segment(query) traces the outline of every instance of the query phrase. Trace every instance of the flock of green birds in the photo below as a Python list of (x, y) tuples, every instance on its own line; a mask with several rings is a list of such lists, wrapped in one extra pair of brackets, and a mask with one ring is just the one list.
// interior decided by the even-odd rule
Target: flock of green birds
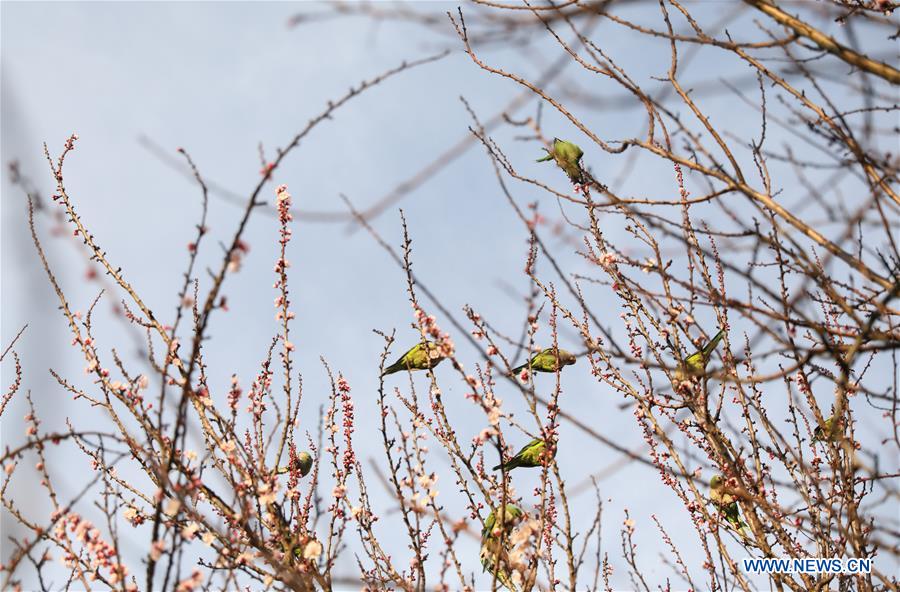
[[(499, 524), (494, 510), (486, 518), (482, 532), (480, 557), (484, 570), (489, 572), (504, 586), (511, 590), (517, 590), (506, 567), (508, 552), (503, 545), (513, 528), (524, 516), (524, 512), (513, 504), (507, 504), (501, 509), (502, 519)], [(426, 340), (415, 345), (382, 371), (382, 377), (402, 371), (431, 370), (445, 359), (437, 345), (433, 342)], [(526, 371), (530, 374), (535, 372), (554, 373), (561, 370), (566, 366), (575, 364), (577, 359), (575, 355), (561, 348), (551, 347), (540, 351), (523, 364), (512, 369), (511, 373), (514, 377)], [(497, 465), (492, 470), (506, 472), (522, 467), (541, 467), (555, 455), (555, 446), (548, 455), (548, 444), (544, 439), (536, 438), (530, 441), (513, 456)], [(704, 375), (711, 355), (724, 336), (724, 330), (720, 330), (702, 347), (682, 360), (675, 372), (676, 379), (680, 381)], [(724, 480), (717, 474), (711, 481), (710, 498), (720, 509), (725, 520), (743, 537), (747, 536), (747, 525), (741, 520), (737, 502), (733, 496), (724, 492)]]
[[(504, 545), (515, 526), (524, 518), (525, 513), (513, 504), (506, 504), (497, 510), (492, 510), (485, 521), (481, 536), (481, 560), (484, 570), (489, 572), (501, 584), (513, 592), (517, 589), (508, 572), (508, 550)], [(734, 495), (727, 491), (725, 477), (716, 474), (710, 481), (710, 498), (728, 525), (746, 542), (750, 542), (748, 525), (741, 518), (738, 502)], [(436, 343), (426, 340), (412, 347), (395, 362), (384, 369), (382, 377), (401, 371), (431, 370), (445, 359)], [(582, 184), (586, 178), (580, 162), (584, 152), (576, 144), (555, 138), (552, 147), (538, 162), (553, 161), (562, 169), (573, 183)], [(679, 383), (705, 376), (708, 362), (726, 333), (721, 328), (705, 345), (682, 360), (675, 369), (674, 378)], [(524, 371), (554, 373), (576, 362), (576, 355), (559, 348), (551, 347), (542, 350), (525, 363), (513, 369), (511, 373), (515, 377)], [(492, 467), (505, 473), (519, 467), (541, 467), (557, 452), (553, 446), (551, 454), (547, 454), (547, 442), (537, 437), (529, 442), (511, 458)], [(813, 441), (836, 441), (840, 438), (837, 424), (830, 417), (814, 430)], [(500, 512), (500, 519), (495, 515)]]
[[(508, 552), (504, 544), (513, 528), (524, 516), (524, 511), (512, 504), (506, 504), (501, 510), (502, 518), (498, 526), (495, 512), (491, 511), (486, 520), (482, 532), (480, 557), (484, 570), (490, 572), (502, 585), (515, 592), (516, 587), (504, 565), (508, 565)], [(433, 342), (426, 340), (413, 346), (396, 361), (385, 368), (382, 373), (382, 377), (401, 371), (429, 370), (434, 368), (445, 359), (437, 345)], [(569, 365), (576, 364), (576, 355), (563, 349), (552, 347), (538, 352), (525, 363), (513, 369), (511, 373), (514, 377), (527, 370), (529, 374), (535, 372), (554, 373)], [(553, 456), (547, 454), (547, 443), (544, 439), (536, 438), (529, 442), (511, 458), (495, 466), (492, 470), (499, 470), (505, 473), (519, 467), (540, 467)]]

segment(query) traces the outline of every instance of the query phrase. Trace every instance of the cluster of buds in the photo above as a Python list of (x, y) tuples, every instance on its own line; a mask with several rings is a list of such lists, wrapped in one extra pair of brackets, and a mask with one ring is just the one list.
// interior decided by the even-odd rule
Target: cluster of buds
[(489, 424), (494, 428), (498, 428), (500, 419), (503, 415), (501, 407), (502, 405), (502, 400), (494, 396), (494, 392), (490, 389), (487, 389), (483, 398), (482, 399), (482, 405), (488, 419)]
[(111, 389), (119, 394), (136, 407), (143, 406), (143, 397), (140, 393), (147, 388), (149, 384), (149, 380), (147, 376), (141, 375), (131, 384), (123, 383), (119, 381), (111, 381), (109, 385)]
[(29, 413), (24, 416), (26, 423), (26, 435), (31, 436), (37, 435), (40, 422), (37, 418), (33, 413)]
[(282, 244), (286, 244), (290, 240), (291, 231), (285, 227), (293, 218), (290, 212), (291, 204), (291, 196), (287, 190), (287, 185), (282, 184), (277, 188), (276, 205), (279, 215), (279, 220), (282, 227), (281, 236), (282, 234)]
[(242, 240), (238, 240), (229, 254), (229, 258), (227, 268), (229, 272), (234, 273), (238, 272), (241, 269), (244, 256), (249, 252), (249, 245)]
[(508, 559), (512, 581), (521, 588), (527, 579), (527, 570), (537, 552), (537, 540), (541, 530), (541, 522), (533, 518), (524, 520), (511, 534), (509, 538), (509, 544), (511, 548), (508, 555)]
[[(180, 342), (178, 338), (174, 338), (169, 342), (166, 357), (164, 361), (165, 365), (173, 364), (177, 367), (181, 368), (182, 363), (178, 353), (180, 346)], [(96, 367), (96, 360), (93, 360), (94, 367)]]
[(489, 427), (481, 430), (473, 439), (472, 443), (476, 448), (481, 446), (491, 438), (495, 436), (500, 432), (494, 427)]
[(202, 573), (199, 569), (195, 569), (192, 573), (191, 577), (179, 582), (176, 588), (176, 592), (191, 592), (202, 587), (204, 579)]
[(303, 547), (302, 554), (302, 558), (309, 561), (316, 561), (321, 555), (323, 550), (323, 546), (318, 540), (312, 539)]
[(343, 419), (342, 424), (344, 433), (345, 447), (343, 454), (343, 463), (344, 471), (348, 472), (352, 471), (356, 463), (356, 459), (352, 441), (352, 435), (354, 431), (354, 407), (352, 399), (350, 395), (350, 388), (349, 384), (343, 376), (339, 376), (337, 382), (337, 389), (341, 398)]
[(417, 325), (422, 332), (427, 336), (433, 339), (437, 347), (428, 350), (428, 354), (434, 359), (451, 357), (454, 353), (455, 349), (454, 344), (448, 333), (442, 331), (436, 322), (436, 317), (433, 315), (428, 315), (416, 304), (414, 304), (414, 314)]
[(272, 381), (272, 373), (269, 367), (269, 363), (265, 362), (261, 371), (251, 386), (250, 392), (248, 394), (249, 403), (248, 404), (247, 411), (253, 414), (255, 419), (259, 420), (267, 408), (263, 400), (266, 395), (270, 392)]
[(231, 381), (231, 387), (228, 394), (228, 400), (229, 406), (232, 410), (236, 410), (239, 401), (242, 394), (242, 390), (239, 385), (237, 376), (233, 374)]
[(264, 481), (257, 486), (257, 499), (261, 505), (266, 506), (275, 502), (278, 498), (277, 494), (278, 490), (278, 483), (274, 478), (269, 482)]
[(213, 401), (208, 390), (205, 386), (201, 386), (195, 390), (195, 394), (199, 402), (205, 407), (213, 407)]
[(416, 480), (421, 488), (427, 493), (428, 498), (434, 499), (438, 496), (439, 492), (436, 487), (436, 484), (438, 480), (438, 475), (433, 472), (426, 474), (423, 467), (420, 464), (417, 468), (418, 476)]
[(796, 385), (799, 391), (808, 397), (812, 396), (812, 391), (804, 373), (799, 371), (798, 371), (793, 378), (793, 381)]
[(602, 267), (608, 271), (612, 273), (618, 273), (617, 264), (618, 260), (615, 254), (606, 251), (597, 259), (597, 263)]
[(78, 557), (71, 554), (65, 556), (64, 561), (69, 569), (77, 569), (81, 562), (87, 563), (92, 571), (87, 578), (95, 580), (100, 570), (104, 570), (108, 573), (107, 578), (112, 585), (121, 582), (128, 574), (128, 568), (117, 561), (117, 555), (114, 547), (103, 540), (100, 531), (93, 524), (76, 513), (70, 512), (63, 514), (54, 513), (52, 517), (56, 522), (54, 537), (56, 541), (69, 541), (67, 530), (83, 546), (84, 552)]
[(146, 521), (146, 516), (139, 510), (133, 506), (129, 505), (125, 510), (123, 514), (126, 520), (134, 526), (138, 526), (142, 524)]
[(75, 142), (80, 138), (76, 133), (72, 133), (65, 143), (65, 151), (72, 151), (75, 147)]
[(371, 512), (365, 508), (361, 506), (355, 506), (351, 508), (351, 517), (359, 522), (360, 524), (367, 525), (371, 524), (375, 518)]
[(347, 476), (346, 472), (341, 472), (336, 476), (339, 481), (332, 489), (332, 504), (328, 507), (328, 511), (337, 519), (342, 520), (346, 519), (346, 513), (343, 505), (347, 502), (347, 487), (345, 483)]

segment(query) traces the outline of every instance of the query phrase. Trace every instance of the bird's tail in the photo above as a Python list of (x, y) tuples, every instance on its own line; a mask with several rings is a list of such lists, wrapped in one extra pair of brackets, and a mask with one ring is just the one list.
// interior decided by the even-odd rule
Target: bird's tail
[(502, 469), (507, 472), (519, 466), (519, 459), (513, 458), (508, 461), (494, 466), (492, 470), (496, 471)]
[(512, 592), (518, 592), (518, 589), (512, 580), (508, 572), (507, 572), (500, 567), (497, 571), (497, 580), (505, 587)]
[(512, 580), (508, 571), (504, 568), (504, 564), (508, 563), (508, 558), (505, 550), (500, 549), (496, 556), (492, 555), (488, 549), (482, 546), (481, 555), (481, 560), (484, 572), (488, 572), (492, 579), (496, 575), (497, 582), (508, 589), (513, 592), (518, 592), (518, 589)]
[(707, 344), (702, 350), (704, 357), (708, 357), (715, 349), (724, 336), (724, 329), (720, 329), (717, 333)]
[(395, 373), (404, 369), (405, 365), (398, 361), (384, 369), (381, 375), (383, 377)]
[(548, 152), (549, 153), (545, 156), (541, 158), (536, 160), (535, 162), (543, 162), (548, 161), (553, 159), (553, 155), (552, 154)]
[(524, 370), (528, 367), (528, 363), (525, 363), (513, 369), (512, 369), (511, 373), (513, 376), (517, 376)]

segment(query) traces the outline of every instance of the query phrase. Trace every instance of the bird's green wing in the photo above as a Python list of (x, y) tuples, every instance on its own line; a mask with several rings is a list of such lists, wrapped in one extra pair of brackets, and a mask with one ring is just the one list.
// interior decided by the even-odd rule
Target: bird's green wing
[(425, 341), (424, 343), (420, 342), (411, 348), (396, 362), (385, 369), (383, 375), (391, 374), (400, 371), (408, 369), (413, 370), (423, 370), (435, 367), (438, 364), (445, 358), (441, 355), (431, 356), (437, 350), (438, 346), (431, 341)]
[(413, 362), (418, 352), (424, 349), (422, 343), (417, 343), (400, 357), (398, 360), (386, 368), (383, 373), (383, 376), (404, 370), (408, 367), (414, 367)]
[(577, 164), (579, 160), (583, 157), (583, 152), (580, 147), (573, 143), (556, 138), (554, 141), (554, 145), (553, 152), (562, 160), (571, 163)]
[(556, 359), (555, 355), (551, 349), (546, 349), (535, 355), (531, 362), (531, 366), (535, 371), (549, 372), (555, 371)]
[(818, 426), (814, 429), (813, 436), (813, 441), (830, 441), (834, 442), (840, 439), (838, 432), (835, 425), (833, 415), (824, 420), (824, 426)]
[(494, 527), (496, 520), (495, 514), (492, 510), (485, 521), (484, 526), (482, 530), (482, 539), (484, 539), (490, 534)]
[(741, 518), (738, 503), (735, 501), (723, 507), (723, 513), (727, 522), (730, 524), (732, 528), (744, 538), (749, 538), (749, 527)]
[(425, 369), (429, 367), (431, 361), (429, 356), (430, 350), (434, 347), (428, 341), (424, 344), (419, 344), (412, 350), (408, 353), (406, 362), (412, 369)]
[(540, 439), (534, 439), (527, 444), (521, 449), (509, 460), (494, 467), (493, 470), (501, 469), (508, 471), (518, 467), (536, 467), (541, 465), (541, 461), (545, 446), (545, 442)]
[(534, 439), (525, 446), (517, 455), (520, 459), (523, 466), (540, 466), (542, 455), (545, 449), (545, 442), (540, 439)]
[(688, 356), (684, 361), (684, 365), (687, 372), (692, 375), (702, 374), (705, 370), (706, 363), (706, 359), (702, 351), (698, 351)]
[(546, 348), (537, 355), (532, 363), (532, 367), (539, 371), (551, 373), (565, 365), (568, 358), (575, 358), (570, 353), (563, 350), (558, 350), (555, 348)]

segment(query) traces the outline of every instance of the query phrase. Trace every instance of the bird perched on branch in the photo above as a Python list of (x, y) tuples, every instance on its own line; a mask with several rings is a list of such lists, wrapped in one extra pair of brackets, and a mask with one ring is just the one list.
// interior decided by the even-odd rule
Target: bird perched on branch
[(580, 163), (583, 153), (580, 147), (573, 143), (555, 138), (554, 137), (552, 149), (546, 150), (548, 154), (544, 157), (537, 160), (536, 162), (542, 162), (554, 160), (559, 167), (564, 171), (573, 183), (580, 184), (584, 183), (584, 174)]
[[(516, 592), (517, 588), (510, 577), (508, 566), (509, 562), (508, 552), (504, 545), (508, 543), (509, 535), (516, 524), (522, 520), (524, 513), (521, 509), (512, 504), (507, 504), (496, 511), (491, 511), (484, 523), (482, 534), (480, 556), (483, 570), (489, 572), (492, 576), (496, 575), (497, 581), (510, 590)], [(502, 514), (499, 520), (496, 515), (498, 513)]]
[(309, 452), (303, 451), (297, 455), (292, 464), (292, 466), (278, 468), (276, 472), (278, 474), (284, 474), (290, 472), (292, 467), (296, 467), (299, 471), (300, 477), (305, 477), (310, 471), (313, 463), (313, 459)]
[(426, 341), (416, 344), (394, 363), (384, 369), (382, 376), (389, 375), (404, 370), (421, 370), (432, 369), (445, 359), (445, 356), (441, 354), (439, 346), (434, 342), (426, 340)]
[(735, 497), (725, 489), (725, 480), (722, 475), (713, 475), (710, 481), (710, 499), (719, 507), (721, 512), (727, 523), (745, 539), (749, 539), (749, 526), (741, 519), (739, 506)]
[(539, 372), (555, 372), (564, 366), (571, 365), (576, 363), (576, 356), (565, 350), (551, 347), (543, 350), (534, 356), (527, 362), (511, 370), (514, 377), (527, 368)]
[(685, 358), (676, 370), (675, 376), (676, 380), (681, 381), (688, 380), (692, 377), (703, 376), (705, 373), (707, 364), (710, 358), (712, 353), (724, 336), (724, 329), (720, 329), (712, 339), (700, 349)]
[(822, 426), (817, 426), (813, 432), (813, 442), (820, 441), (838, 442), (841, 438), (840, 431), (840, 422), (835, 422), (833, 415), (825, 419)]
[[(533, 439), (520, 450), (517, 454), (507, 461), (494, 466), (492, 470), (500, 470), (509, 471), (515, 468), (522, 467), (537, 467), (542, 465), (542, 461), (545, 455), (546, 447), (546, 441), (542, 439)], [(555, 456), (555, 448), (552, 455)]]

